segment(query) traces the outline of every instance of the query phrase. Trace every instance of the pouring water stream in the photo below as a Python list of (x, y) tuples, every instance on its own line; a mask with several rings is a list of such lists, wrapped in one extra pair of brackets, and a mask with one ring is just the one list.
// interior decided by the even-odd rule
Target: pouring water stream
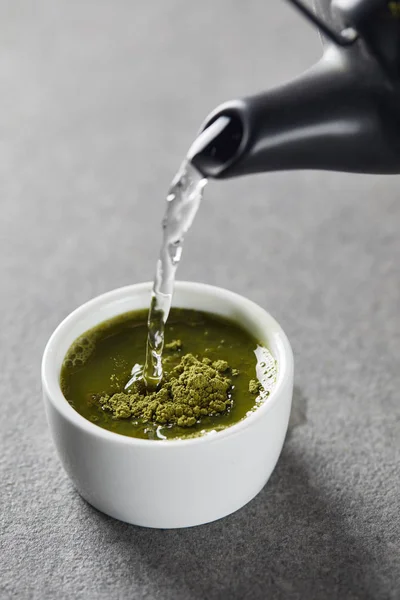
[(171, 306), (176, 272), (182, 253), (184, 238), (191, 226), (199, 208), (207, 180), (193, 165), (191, 161), (195, 155), (203, 150), (215, 137), (219, 135), (228, 124), (230, 120), (228, 116), (221, 116), (196, 138), (173, 180), (167, 196), (167, 207), (162, 224), (163, 230), (163, 239), (154, 279), (148, 321), (148, 335), (146, 351), (146, 360), (143, 372), (140, 365), (135, 365), (132, 370), (130, 379), (125, 387), (129, 388), (133, 382), (143, 377), (147, 387), (154, 390), (161, 382), (163, 374), (162, 365), (162, 355), (164, 343), (164, 330)]

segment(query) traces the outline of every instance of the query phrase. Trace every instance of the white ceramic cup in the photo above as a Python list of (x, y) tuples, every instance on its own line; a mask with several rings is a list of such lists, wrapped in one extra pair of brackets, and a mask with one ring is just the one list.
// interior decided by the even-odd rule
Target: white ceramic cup
[(99, 296), (76, 309), (58, 326), (47, 344), (42, 361), (42, 386), (49, 426), (63, 466), (80, 494), (97, 509), (117, 519), (140, 526), (159, 528), (176, 528), (194, 526), (219, 519), (241, 508), (261, 490), (269, 478), (279, 457), (287, 430), (293, 390), (293, 355), (288, 339), (279, 325), (266, 311), (246, 298), (226, 290), (198, 283), (176, 282), (173, 306), (201, 310), (231, 318), (268, 347), (278, 364), (277, 382), (264, 404), (243, 420), (219, 432), (191, 439), (158, 441), (132, 438), (103, 429), (83, 417), (71, 407), (61, 392), (59, 381), (61, 366), (67, 350), (78, 336), (104, 321), (129, 311), (148, 308), (152, 283), (144, 283), (121, 288)]

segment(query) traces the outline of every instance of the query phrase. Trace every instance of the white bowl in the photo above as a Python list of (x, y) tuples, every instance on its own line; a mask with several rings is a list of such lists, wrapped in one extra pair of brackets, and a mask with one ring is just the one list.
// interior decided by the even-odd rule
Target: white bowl
[(192, 526), (214, 521), (238, 510), (258, 494), (269, 478), (279, 457), (287, 430), (293, 390), (293, 355), (288, 339), (279, 325), (268, 313), (248, 299), (226, 290), (198, 283), (176, 282), (173, 306), (212, 312), (233, 319), (267, 346), (277, 361), (278, 371), (276, 385), (265, 403), (250, 415), (236, 424), (219, 432), (191, 439), (158, 441), (131, 438), (101, 428), (83, 417), (71, 407), (61, 392), (59, 381), (61, 366), (67, 350), (77, 337), (96, 325), (117, 315), (149, 307), (151, 283), (138, 284), (118, 289), (102, 295), (79, 307), (58, 326), (47, 344), (42, 361), (42, 386), (49, 426), (63, 466), (80, 494), (97, 509), (117, 519), (140, 526), (159, 528), (176, 528)]

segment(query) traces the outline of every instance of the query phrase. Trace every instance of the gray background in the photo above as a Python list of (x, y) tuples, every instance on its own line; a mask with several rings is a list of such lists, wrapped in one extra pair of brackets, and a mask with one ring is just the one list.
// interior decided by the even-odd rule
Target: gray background
[(290, 430), (281, 459), (268, 485), (246, 508), (219, 522), (187, 530), (163, 531), (141, 529), (112, 520), (89, 507), (73, 489), (60, 466), (48, 432), (41, 400), (39, 370), (42, 350), (53, 329), (75, 306), (108, 289), (152, 278), (158, 252), (164, 195), (170, 180), (205, 115), (220, 102), (277, 84), (305, 69), (321, 55), (318, 37), (283, 1), (227, 0), (120, 0), (7, 2), (0, 3), (0, 95), (1, 441), (0, 458), (2, 550), (0, 560), (0, 598), (149, 599), (169, 600), (298, 598), (395, 599), (400, 597), (399, 497), (400, 371), (400, 214), (399, 179), (310, 172), (267, 175), (209, 185), (203, 205), (188, 238), (179, 277), (225, 286), (262, 304), (281, 322), (293, 345), (296, 364), (296, 385)]

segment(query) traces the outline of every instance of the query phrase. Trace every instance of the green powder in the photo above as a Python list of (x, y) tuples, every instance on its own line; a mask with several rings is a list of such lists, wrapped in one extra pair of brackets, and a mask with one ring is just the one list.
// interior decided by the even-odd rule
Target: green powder
[(258, 394), (262, 390), (262, 386), (260, 382), (254, 379), (251, 379), (249, 383), (249, 392), (252, 394)]
[[(144, 423), (151, 422), (162, 425), (168, 424), (184, 427), (192, 427), (200, 417), (210, 417), (224, 412), (230, 408), (232, 403), (230, 391), (232, 387), (232, 382), (228, 375), (229, 366), (227, 362), (223, 360), (212, 361), (208, 358), (198, 359), (192, 354), (186, 354), (181, 359), (178, 365), (168, 374), (164, 378), (160, 389), (152, 394), (147, 392), (142, 380), (133, 383), (128, 393), (116, 393), (111, 396), (105, 395), (98, 398), (99, 405), (112, 413), (114, 417), (119, 419), (138, 418)], [(183, 345), (178, 339), (167, 345), (169, 349), (180, 349)]]
[(179, 338), (178, 340), (174, 340), (169, 343), (165, 344), (165, 345), (164, 349), (167, 350), (173, 350), (171, 351), (181, 350), (183, 345), (181, 340)]
[[(164, 378), (160, 388), (155, 391), (146, 390), (140, 374), (144, 364), (147, 335), (147, 310), (124, 314), (103, 323), (86, 332), (73, 343), (65, 356), (60, 375), (60, 383), (63, 394), (72, 407), (84, 417), (102, 428), (127, 436), (153, 440), (187, 438), (221, 430), (234, 424), (245, 418), (267, 399), (276, 379), (276, 363), (268, 350), (236, 322), (213, 314), (194, 310), (172, 308), (165, 329), (166, 342), (162, 359)], [(137, 381), (126, 388), (134, 373), (138, 374)]]

